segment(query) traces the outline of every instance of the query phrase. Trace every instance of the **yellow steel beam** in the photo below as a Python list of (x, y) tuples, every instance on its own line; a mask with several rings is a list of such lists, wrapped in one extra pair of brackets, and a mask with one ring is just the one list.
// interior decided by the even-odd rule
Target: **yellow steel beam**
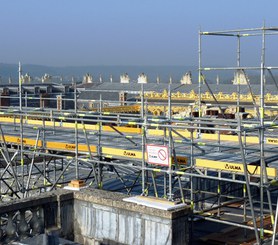
[(266, 141), (266, 143), (271, 144), (273, 144), (278, 145), (278, 139), (276, 138), (267, 138)]
[[(114, 126), (114, 128), (123, 133), (128, 133), (141, 134), (142, 131), (141, 128), (125, 127), (118, 126)], [(102, 130), (110, 132), (114, 132), (116, 131), (112, 128), (108, 126), (102, 126)], [(87, 125), (86, 128), (87, 130)]]
[[(113, 157), (115, 158), (120, 157), (127, 158), (131, 159), (142, 160), (142, 151), (135, 150), (131, 150), (119, 149), (107, 147), (102, 147), (102, 153), (104, 156), (104, 157), (108, 156), (109, 158)], [(182, 156), (176, 156), (177, 162), (178, 164), (185, 165), (188, 163), (188, 159), (186, 157)], [(145, 159), (147, 159), (147, 154), (145, 154)], [(172, 162), (174, 161), (174, 157), (172, 157)]]
[[(204, 168), (214, 170), (219, 170), (224, 172), (228, 172), (240, 174), (244, 174), (244, 169), (242, 163), (234, 163), (230, 162), (218, 161), (203, 159), (196, 159), (196, 168)], [(102, 147), (102, 153), (104, 157), (113, 158), (120, 158), (131, 159), (142, 160), (142, 152), (137, 150), (131, 150), (121, 149), (110, 147)], [(70, 143), (62, 142), (46, 141), (46, 149), (75, 152), (76, 145)], [(248, 165), (247, 167), (250, 174), (256, 176), (260, 176), (260, 166)], [(18, 144), (20, 143), (20, 138), (15, 136), (5, 136), (5, 140), (7, 143)], [(277, 176), (277, 169), (267, 167), (267, 173), (268, 177), (273, 178)], [(23, 141), (24, 145), (34, 147), (36, 143), (36, 140), (28, 138), (24, 138)], [(78, 152), (84, 152), (88, 153), (88, 146), (85, 144), (78, 144)], [(178, 156), (176, 157), (178, 164), (187, 164), (187, 158), (182, 156)], [(94, 145), (90, 145), (90, 150), (93, 154), (97, 152), (97, 147)], [(38, 147), (42, 147), (42, 142), (40, 139), (38, 142)], [(3, 141), (2, 137), (0, 137), (0, 140)], [(174, 160), (172, 156), (172, 163)], [(145, 157), (146, 160), (146, 154)]]
[[(224, 172), (235, 173), (243, 175), (244, 173), (244, 168), (242, 163), (236, 163), (220, 161), (217, 161), (205, 159), (196, 159), (196, 165), (194, 165), (198, 168), (216, 170), (222, 171)], [(261, 167), (252, 165), (247, 165), (247, 168), (250, 175), (260, 176)], [(275, 178), (277, 175), (277, 169), (268, 167), (265, 169), (267, 170), (267, 174), (269, 178)]]
[[(7, 143), (11, 143), (20, 144), (21, 140), (21, 138), (20, 137), (12, 136), (4, 136), (4, 138), (6, 142)], [(23, 138), (23, 144), (26, 145), (34, 147), (36, 143), (36, 140), (28, 138)], [(42, 144), (41, 140), (39, 140), (37, 146), (40, 147), (42, 146)], [(3, 137), (1, 135), (0, 140), (3, 141)]]
[[(76, 146), (77, 145), (64, 142), (58, 142), (50, 141), (46, 141), (46, 148), (49, 149), (54, 150), (75, 151)], [(12, 136), (4, 136), (6, 142), (8, 143), (15, 144), (19, 144), (20, 142), (20, 137)], [(23, 138), (23, 144), (27, 146), (34, 147), (36, 143), (36, 140), (28, 138)], [(88, 152), (88, 146), (85, 144), (78, 144), (78, 150), (81, 152)], [(97, 152), (96, 147), (97, 146), (91, 145), (90, 148), (91, 152)], [(37, 146), (40, 147), (42, 146), (42, 142), (40, 139)], [(0, 140), (3, 141), (3, 138), (1, 137), (0, 136)]]
[[(236, 135), (230, 135), (220, 134), (220, 141), (228, 141), (237, 142), (238, 140), (238, 136)], [(203, 139), (210, 140), (214, 140), (214, 141), (218, 140), (218, 134), (202, 134), (201, 138)], [(252, 136), (247, 136), (246, 139), (246, 143), (251, 143), (258, 144), (259, 142), (259, 141), (258, 137)], [(244, 141), (244, 137), (242, 137), (243, 142)]]
[[(230, 135), (220, 134), (218, 139), (218, 134), (209, 134), (203, 133), (200, 137), (204, 140), (211, 140), (216, 141), (220, 138), (220, 141), (225, 141), (238, 142), (238, 136), (234, 135)], [(45, 126), (59, 128), (57, 127), (68, 128), (74, 128), (76, 124), (60, 121), (62, 122), (57, 122), (49, 121), (45, 121)], [(141, 128), (128, 127), (122, 126), (115, 126), (116, 129), (121, 132), (124, 133), (141, 134), (142, 132)], [(148, 129), (147, 134), (151, 136), (164, 136), (164, 130), (158, 129)], [(43, 126), (42, 120), (34, 120), (24, 119), (23, 123), (30, 125)], [(246, 143), (255, 144), (259, 143), (258, 137), (254, 136), (246, 136), (246, 139), (242, 138), (243, 141), (246, 140)], [(14, 122), (20, 124), (19, 119), (15, 119), (6, 117), (0, 117), (0, 122), (9, 123), (13, 124)], [(99, 126), (97, 125), (85, 124), (86, 130), (90, 130), (95, 131), (99, 130)], [(278, 144), (278, 140), (275, 138), (266, 138), (266, 144), (274, 145)], [(184, 137), (190, 138), (191, 133), (186, 130), (177, 130), (178, 133)], [(102, 126), (102, 130), (106, 132), (112, 132), (114, 131), (111, 127), (107, 126)], [(78, 123), (78, 129), (83, 129), (83, 125)], [(194, 132), (193, 136), (196, 140), (197, 137), (196, 132)], [(173, 132), (173, 137), (180, 137)], [(166, 131), (166, 136), (168, 136), (168, 131)]]
[[(109, 158), (120, 158), (142, 160), (142, 151), (134, 150), (130, 150), (108, 147), (101, 147), (101, 151), (103, 156)], [(46, 149), (56, 150), (60, 151), (64, 151), (75, 152), (76, 146), (75, 144), (63, 142), (46, 141)], [(5, 141), (8, 143), (15, 144), (19, 144), (20, 142), (20, 138), (15, 136), (5, 136)], [(27, 146), (34, 147), (36, 143), (36, 140), (28, 138), (23, 138), (23, 144)], [(78, 144), (78, 151), (81, 152), (88, 153), (88, 146), (85, 144)], [(176, 157), (178, 165), (179, 164), (187, 164), (187, 158), (182, 156), (178, 156)], [(93, 154), (97, 152), (97, 146), (93, 145), (90, 145), (90, 150)], [(40, 147), (42, 146), (42, 142), (40, 139), (37, 146)], [(145, 159), (147, 159), (147, 154), (145, 154)], [(3, 141), (2, 137), (0, 137), (0, 140)], [(172, 160), (173, 162), (173, 157)]]
[(114, 148), (106, 147), (102, 147), (102, 153), (104, 156), (107, 155), (111, 155), (115, 157), (123, 157), (127, 158), (136, 159), (142, 160), (142, 156), (143, 156), (141, 151), (131, 150), (118, 149)]

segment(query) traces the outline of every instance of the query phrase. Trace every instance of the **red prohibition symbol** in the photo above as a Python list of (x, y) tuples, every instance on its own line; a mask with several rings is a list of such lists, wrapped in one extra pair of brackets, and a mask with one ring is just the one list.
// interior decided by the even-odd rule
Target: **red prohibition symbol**
[(160, 149), (158, 152), (158, 156), (161, 161), (165, 161), (167, 156), (167, 154), (165, 150), (164, 149)]

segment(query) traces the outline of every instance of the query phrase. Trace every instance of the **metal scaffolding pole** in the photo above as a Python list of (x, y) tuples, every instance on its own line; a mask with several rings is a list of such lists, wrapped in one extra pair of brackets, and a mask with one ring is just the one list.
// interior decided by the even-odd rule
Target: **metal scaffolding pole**
[[(102, 110), (103, 112), (102, 103), (102, 96), (100, 93), (99, 106), (99, 110), (100, 116), (99, 114), (98, 129), (98, 156), (99, 160), (102, 160), (102, 148), (101, 144), (102, 138)], [(98, 188), (101, 189), (103, 188), (102, 175), (102, 164), (99, 163), (98, 166)]]
[(77, 95), (76, 82), (74, 85), (74, 104), (75, 120), (75, 158), (76, 170), (76, 174), (75, 176), (76, 180), (79, 180), (79, 172), (78, 163), (79, 165), (78, 160), (78, 131), (77, 114)]
[(36, 140), (34, 148), (34, 152), (32, 158), (32, 160), (30, 164), (29, 174), (28, 177), (25, 190), (24, 197), (27, 197), (28, 193), (29, 186), (30, 182), (33, 169), (33, 167), (35, 160), (36, 153), (38, 146), (39, 139), (40, 135), (40, 129), (38, 129), (37, 136), (36, 135)]
[[(202, 75), (201, 71), (202, 67), (202, 41), (201, 36), (202, 38), (202, 33), (200, 29), (199, 33), (198, 52), (199, 57), (198, 66), (199, 64), (198, 71), (198, 108), (199, 112), (198, 113), (200, 119), (201, 117), (201, 87)], [(201, 128), (200, 130), (201, 125), (199, 123), (198, 133), (198, 137), (200, 137), (201, 133)]]
[(274, 224), (273, 229), (272, 244), (270, 245), (275, 245), (276, 237), (277, 226), (278, 220), (278, 199), (277, 197), (276, 210)]
[(146, 190), (145, 183), (146, 172), (145, 167), (145, 154), (146, 136), (146, 129), (147, 119), (147, 115), (145, 115), (145, 105), (144, 90), (144, 86), (142, 83), (141, 88), (141, 120), (144, 122), (142, 126), (142, 133), (141, 146), (142, 156), (141, 167), (142, 175), (141, 173), (142, 179), (142, 195), (145, 195)]
[[(172, 145), (172, 136), (171, 138), (172, 133), (171, 132), (172, 128), (170, 127), (169, 126), (168, 133), (168, 145), (170, 156), (169, 155), (169, 160), (168, 175), (169, 181), (168, 186), (169, 184), (168, 191), (168, 198), (169, 200), (173, 200), (172, 185), (172, 156), (173, 152)], [(168, 89), (168, 119), (170, 123), (172, 115), (172, 109), (171, 102), (172, 104), (171, 97), (171, 85), (169, 82)]]
[[(240, 64), (241, 60), (241, 47), (240, 36), (238, 32), (237, 47), (237, 66), (240, 67), (241, 63)], [(240, 82), (237, 76), (237, 114), (239, 118), (240, 106)]]
[[(262, 168), (262, 172), (261, 177), (262, 179), (260, 183), (262, 184), (261, 191), (262, 189), (264, 193), (264, 187), (266, 191), (269, 207), (269, 211), (272, 225), (274, 225), (274, 219), (272, 205), (271, 196), (268, 188), (265, 188), (265, 187), (268, 182), (268, 178), (266, 169), (265, 152), (265, 145), (264, 140), (265, 136), (264, 109), (265, 85), (266, 81), (265, 76), (265, 31), (263, 28), (262, 39), (262, 44), (261, 65), (261, 84), (260, 109), (260, 121), (261, 127), (259, 133), (260, 131), (260, 152), (261, 152), (260, 156)], [(262, 241), (264, 238), (264, 233), (262, 229)], [(263, 217), (263, 216), (261, 216), (261, 221)], [(262, 226), (263, 222), (261, 222)], [(260, 201), (263, 202), (263, 200)], [(262, 211), (261, 214), (262, 215)]]
[(263, 205), (264, 197), (264, 174), (265, 170), (264, 149), (264, 94), (265, 74), (265, 44), (265, 31), (263, 28), (262, 33), (262, 41), (261, 62), (261, 68), (260, 89), (260, 125), (261, 127), (259, 131), (260, 152), (260, 165), (261, 169), (260, 176), (260, 238), (262, 242), (264, 238), (264, 218), (263, 220), (264, 215), (263, 211), (264, 207)]
[[(244, 172), (246, 184), (247, 193), (251, 210), (252, 217), (254, 229), (255, 231), (256, 240), (259, 245), (260, 241), (260, 238), (257, 231), (257, 225), (256, 220), (253, 203), (252, 195), (250, 187), (250, 183), (249, 178), (247, 165), (245, 156), (244, 151), (244, 147), (242, 141), (242, 136), (240, 122), (240, 118), (239, 121), (239, 126), (238, 139), (239, 145), (240, 143), (242, 161), (243, 161)], [(261, 171), (262, 173), (262, 170)]]
[(20, 120), (20, 161), (21, 165), (22, 177), (21, 192), (24, 192), (23, 188), (24, 184), (24, 163), (23, 146), (23, 136), (24, 138), (23, 131), (23, 123), (22, 106), (22, 71), (21, 64), (19, 61), (19, 68), (18, 72), (19, 80), (19, 102)]

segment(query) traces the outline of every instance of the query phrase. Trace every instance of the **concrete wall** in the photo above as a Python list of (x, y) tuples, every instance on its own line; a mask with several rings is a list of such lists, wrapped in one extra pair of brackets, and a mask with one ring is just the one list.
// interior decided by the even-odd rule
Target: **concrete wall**
[(74, 235), (75, 241), (85, 245), (98, 244), (148, 244), (152, 245), (159, 244), (188, 244), (188, 215), (189, 209), (185, 208), (174, 211), (166, 211), (160, 210), (122, 201), (122, 199), (127, 197), (126, 195), (96, 190), (91, 191), (77, 192), (74, 195)]
[(59, 206), (57, 218), (57, 225), (60, 229), (60, 236), (72, 241), (74, 241), (74, 197), (73, 193), (68, 193), (57, 197), (59, 198), (58, 199), (58, 206)]
[[(8, 215), (15, 218), (0, 227), (7, 234), (9, 228), (11, 234), (7, 236), (0, 235), (0, 244), (6, 244), (11, 241), (19, 240), (27, 237), (32, 232), (33, 237), (45, 231), (54, 231), (58, 233), (60, 237), (86, 245), (101, 244), (109, 245), (122, 244), (143, 244), (147, 245), (164, 244), (188, 244), (188, 220), (189, 208), (183, 208), (173, 211), (165, 211), (123, 201), (127, 195), (105, 191), (85, 189), (79, 192), (75, 192), (60, 190), (55, 192), (45, 193), (39, 196), (29, 198), (0, 204), (0, 217), (3, 222)], [(21, 212), (31, 214), (37, 213), (40, 219), (34, 223), (29, 219), (24, 222), (20, 221), (15, 214), (19, 215)], [(34, 233), (31, 228), (35, 226), (39, 227), (38, 232)], [(11, 229), (13, 222), (15, 228)]]

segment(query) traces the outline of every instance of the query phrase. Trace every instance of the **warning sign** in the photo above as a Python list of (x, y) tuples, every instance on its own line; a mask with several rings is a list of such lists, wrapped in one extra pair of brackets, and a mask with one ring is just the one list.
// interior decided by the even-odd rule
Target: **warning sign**
[(148, 163), (151, 164), (156, 164), (165, 166), (169, 166), (169, 151), (167, 146), (161, 145), (146, 145), (147, 159)]

